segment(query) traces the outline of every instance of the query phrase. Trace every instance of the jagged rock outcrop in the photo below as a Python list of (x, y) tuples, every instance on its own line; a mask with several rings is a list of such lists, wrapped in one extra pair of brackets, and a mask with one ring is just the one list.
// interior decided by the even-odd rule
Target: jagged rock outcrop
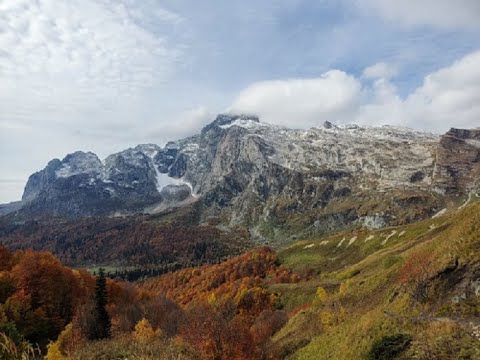
[(436, 154), (436, 161), (434, 175), (435, 179), (434, 184), (434, 190), (441, 194), (462, 194), (480, 190), (480, 129), (475, 129), (469, 130), (452, 128), (446, 134), (441, 137)]
[(148, 206), (162, 202), (164, 198), (170, 202), (174, 198), (183, 200), (189, 196), (190, 192), (186, 195), (184, 186), (180, 186), (175, 196), (176, 187), (166, 174), (163, 178), (153, 159), (160, 149), (157, 145), (148, 144), (139, 146), (109, 156), (102, 162), (95, 154), (91, 153), (78, 152), (68, 155), (61, 161), (57, 159), (51, 161), (45, 169), (32, 175), (27, 183), (22, 200), (24, 204), (22, 208), (23, 212), (31, 215), (46, 214), (71, 217), (79, 216), (123, 214), (134, 212), (142, 212)]
[(218, 217), (224, 226), (242, 225), (248, 227), (255, 238), (274, 238), (282, 228), (291, 236), (307, 231), (332, 231), (355, 224), (371, 227), (377, 227), (403, 223), (427, 217), (441, 209), (443, 199), (438, 193), (447, 194), (464, 191), (475, 182), (478, 172), (480, 141), (479, 130), (452, 130), (442, 137), (409, 129), (386, 126), (374, 128), (367, 128), (354, 125), (337, 126), (327, 121), (322, 127), (305, 130), (295, 130), (262, 123), (255, 116), (222, 114), (202, 129), (200, 134), (184, 139), (167, 143), (163, 148), (152, 144), (142, 145), (109, 156), (102, 162), (95, 154), (79, 152), (69, 155), (62, 160), (52, 160), (45, 169), (31, 176), (26, 186), (20, 213), (33, 214), (50, 214), (66, 216), (107, 215), (160, 211), (201, 200), (203, 220)]

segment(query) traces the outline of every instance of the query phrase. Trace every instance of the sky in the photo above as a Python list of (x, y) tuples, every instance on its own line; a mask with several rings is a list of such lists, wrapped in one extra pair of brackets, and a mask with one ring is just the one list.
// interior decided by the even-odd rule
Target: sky
[(140, 143), (160, 144), (195, 134), (218, 114), (224, 112), (257, 114), (262, 121), (295, 128), (319, 127), (326, 121), (374, 126), (386, 124), (411, 127), (441, 134), (451, 127), (480, 127), (480, 1), (476, 0), (228, 0), (0, 0), (0, 203), (19, 200), (29, 175), (41, 169), (53, 158), (61, 158), (75, 150), (94, 151), (100, 158)]

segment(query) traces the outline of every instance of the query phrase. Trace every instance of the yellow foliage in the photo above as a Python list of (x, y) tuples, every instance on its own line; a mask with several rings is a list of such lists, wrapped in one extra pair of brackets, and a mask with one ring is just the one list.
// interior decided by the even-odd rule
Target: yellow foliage
[(315, 301), (317, 304), (322, 304), (326, 302), (328, 298), (328, 294), (326, 290), (322, 287), (318, 287), (316, 292), (316, 296)]
[(58, 340), (54, 342), (51, 342), (48, 346), (48, 351), (45, 357), (45, 360), (66, 360), (66, 359), (63, 355), (60, 349), (60, 344)]
[(213, 305), (217, 304), (217, 300), (215, 295), (216, 294), (212, 292), (208, 297), (207, 300), (210, 305)]
[(335, 326), (344, 321), (346, 317), (346, 313), (345, 309), (341, 306), (334, 304), (333, 305), (328, 307), (328, 309), (322, 310), (319, 315), (320, 317), (321, 322), (324, 327), (330, 327)]
[(53, 342), (48, 345), (48, 351), (46, 359), (70, 359), (71, 354), (78, 348), (80, 347), (84, 340), (81, 336), (79, 332), (74, 330), (71, 322), (65, 328), (60, 334), (57, 340)]
[(348, 289), (349, 285), (349, 282), (351, 281), (344, 281), (346, 282), (342, 282), (339, 289), (339, 294), (343, 296), (344, 295), (345, 295)]
[(152, 339), (156, 336), (161, 334), (158, 331), (157, 334), (147, 319), (144, 318), (138, 322), (135, 327), (135, 330), (133, 335), (136, 340), (142, 342), (146, 342)]
[(321, 311), (319, 315), (320, 317), (321, 322), (324, 327), (327, 327), (332, 325), (334, 321), (334, 314), (330, 311)]

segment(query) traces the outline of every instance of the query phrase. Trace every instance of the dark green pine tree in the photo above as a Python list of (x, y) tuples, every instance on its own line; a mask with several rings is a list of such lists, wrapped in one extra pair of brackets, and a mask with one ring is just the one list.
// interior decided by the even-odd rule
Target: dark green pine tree
[(106, 279), (104, 269), (100, 267), (99, 273), (96, 279), (95, 306), (96, 331), (95, 338), (98, 339), (103, 339), (111, 337), (111, 319), (106, 309), (106, 306), (108, 302), (108, 296), (106, 284)]

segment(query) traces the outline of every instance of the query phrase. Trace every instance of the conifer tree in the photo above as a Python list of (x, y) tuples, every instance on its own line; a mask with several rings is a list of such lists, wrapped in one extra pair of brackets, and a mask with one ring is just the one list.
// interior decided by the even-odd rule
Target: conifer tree
[(106, 279), (104, 269), (100, 267), (99, 273), (96, 279), (95, 304), (96, 331), (95, 338), (98, 339), (103, 339), (111, 337), (111, 319), (106, 309), (106, 306), (108, 302), (108, 296), (106, 284)]

